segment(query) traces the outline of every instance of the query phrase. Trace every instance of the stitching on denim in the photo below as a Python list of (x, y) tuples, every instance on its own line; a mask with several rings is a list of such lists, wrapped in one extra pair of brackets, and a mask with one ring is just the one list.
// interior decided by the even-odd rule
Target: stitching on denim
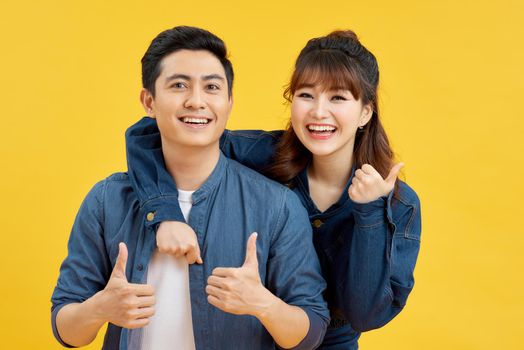
[(382, 222), (373, 223), (375, 224), (363, 225), (357, 224), (359, 228), (367, 229), (372, 228), (374, 228), (381, 225), (386, 224), (385, 222), (381, 221)]
[(419, 236), (409, 234), (405, 231), (402, 233), (395, 233), (394, 237), (395, 236), (400, 236), (402, 238), (416, 241), (420, 242), (420, 237), (417, 237)]
[[(406, 198), (402, 196), (403, 195), (399, 193), (399, 195), (394, 197), (396, 199), (400, 202), (407, 206), (413, 206), (416, 204), (409, 202), (408, 202)], [(406, 185), (407, 187), (407, 184)]]
[(416, 235), (413, 235), (409, 233), (411, 230), (411, 226), (412, 226), (416, 216), (418, 212), (417, 206), (408, 202), (399, 196), (398, 201), (405, 205), (406, 206), (411, 208), (412, 212), (408, 221), (405, 228), (404, 235), (405, 238), (413, 240), (420, 241), (420, 237)]
[(254, 135), (250, 133), (245, 132), (241, 130), (233, 130), (235, 131), (230, 131), (230, 134), (234, 134), (240, 136), (252, 139), (258, 139), (262, 136), (269, 136), (276, 140), (277, 138), (275, 135), (270, 132), (262, 130), (261, 130), (260, 134)]
[(405, 233), (406, 237), (411, 236), (408, 232), (411, 232), (411, 227), (413, 223), (414, 219), (415, 216), (417, 212), (417, 208), (414, 206), (412, 206), (412, 213), (408, 222), (406, 226)]
[(161, 196), (154, 197), (147, 200), (140, 205), (140, 208), (142, 208), (144, 207), (151, 202), (156, 200), (165, 199), (175, 198), (178, 202), (178, 197), (175, 195), (159, 195)]
[(107, 180), (103, 182), (102, 191), (102, 202), (100, 203), (102, 208), (102, 222), (104, 225), (105, 227), (105, 199), (107, 184)]

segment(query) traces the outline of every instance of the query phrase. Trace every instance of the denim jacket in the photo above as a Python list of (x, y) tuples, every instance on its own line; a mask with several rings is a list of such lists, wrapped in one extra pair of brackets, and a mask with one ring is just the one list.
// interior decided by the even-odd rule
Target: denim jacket
[[(255, 317), (246, 315), (240, 316), (223, 312), (208, 303), (205, 291), (206, 282), (215, 267), (240, 267), (244, 262), (247, 239), (252, 232), (257, 232), (257, 254), (261, 281), (271, 292), (287, 303), (302, 308), (308, 315), (310, 322), (309, 332), (296, 349), (312, 349), (320, 344), (329, 320), (329, 312), (322, 295), (326, 286), (312, 242), (312, 233), (306, 213), (294, 192), (221, 155), (215, 169), (206, 181), (193, 195), (193, 205), (187, 222), (196, 232), (204, 264), (190, 264), (189, 273), (192, 315), (196, 349), (274, 349), (275, 344), (271, 336)], [(163, 189), (162, 193), (141, 203), (126, 173), (118, 173), (96, 184), (86, 197), (77, 215), (68, 244), (68, 254), (62, 265), (57, 285), (52, 296), (52, 323), (55, 336), (63, 344), (56, 329), (56, 315), (63, 306), (73, 302), (82, 302), (104, 288), (109, 278), (118, 253), (118, 243), (122, 241), (127, 244), (129, 253), (126, 271), (128, 282), (144, 284), (147, 274), (147, 267), (156, 245), (155, 223), (161, 214), (156, 208), (158, 203), (178, 203), (176, 187), (172, 181), (170, 190)], [(104, 349), (140, 349), (141, 329), (129, 330), (109, 324), (104, 343)]]
[[(398, 190), (367, 204), (354, 203), (349, 197), (347, 192), (352, 179), (352, 174), (339, 200), (324, 212), (320, 212), (310, 197), (307, 176), (305, 168), (293, 181), (293, 189), (308, 212), (313, 231), (313, 242), (320, 261), (322, 273), (327, 283), (326, 296), (332, 319), (322, 346), (331, 349), (357, 349), (360, 332), (378, 328), (386, 324), (402, 310), (414, 285), (413, 274), (420, 246), (421, 222), (420, 204), (416, 193), (402, 181), (397, 182)], [(155, 119), (144, 118), (127, 131), (127, 149), (129, 168), (138, 170), (130, 172), (130, 178), (142, 204), (157, 198), (165, 191), (163, 161), (162, 154), (154, 149), (160, 141)], [(220, 146), (225, 155), (261, 173), (272, 163), (275, 148), (283, 131), (266, 132), (254, 130), (240, 131), (226, 130), (220, 139)], [(158, 212), (154, 224), (167, 220), (184, 221), (177, 203), (156, 200), (150, 207)]]

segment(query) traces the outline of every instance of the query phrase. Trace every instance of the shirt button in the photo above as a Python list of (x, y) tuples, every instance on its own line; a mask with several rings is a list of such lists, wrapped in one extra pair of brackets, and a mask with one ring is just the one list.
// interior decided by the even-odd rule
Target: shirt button
[(155, 216), (155, 212), (149, 212), (146, 217), (147, 221), (151, 222), (152, 221), (154, 220)]
[(324, 223), (319, 219), (317, 219), (312, 222), (312, 226), (316, 228), (318, 228)]
[(143, 265), (142, 264), (138, 264), (137, 266), (137, 270), (140, 271), (144, 270), (143, 269)]

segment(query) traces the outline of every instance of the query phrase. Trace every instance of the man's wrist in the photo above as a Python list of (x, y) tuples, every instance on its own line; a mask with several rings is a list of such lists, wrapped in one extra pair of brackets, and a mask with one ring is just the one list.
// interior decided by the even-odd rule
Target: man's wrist
[(264, 287), (264, 295), (262, 299), (261, 306), (257, 310), (254, 316), (258, 319), (263, 323), (268, 322), (276, 316), (274, 315), (278, 315), (278, 311), (283, 302), (282, 300), (274, 295), (268, 290)]
[(104, 311), (105, 309), (103, 305), (104, 296), (105, 290), (101, 290), (95, 294), (90, 298), (89, 298), (82, 303), (85, 309), (84, 311), (89, 315), (91, 315), (90, 319), (90, 323), (95, 325), (99, 325), (100, 327), (104, 324), (109, 321)]

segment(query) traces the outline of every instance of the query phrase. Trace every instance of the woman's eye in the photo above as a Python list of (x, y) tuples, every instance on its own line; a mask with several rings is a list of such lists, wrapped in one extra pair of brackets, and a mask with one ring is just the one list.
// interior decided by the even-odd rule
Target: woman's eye
[(312, 95), (308, 93), (302, 92), (303, 93), (299, 93), (298, 96), (298, 97), (305, 98), (312, 98)]
[(336, 95), (332, 97), (333, 100), (338, 101), (343, 101), (347, 100), (344, 96)]

